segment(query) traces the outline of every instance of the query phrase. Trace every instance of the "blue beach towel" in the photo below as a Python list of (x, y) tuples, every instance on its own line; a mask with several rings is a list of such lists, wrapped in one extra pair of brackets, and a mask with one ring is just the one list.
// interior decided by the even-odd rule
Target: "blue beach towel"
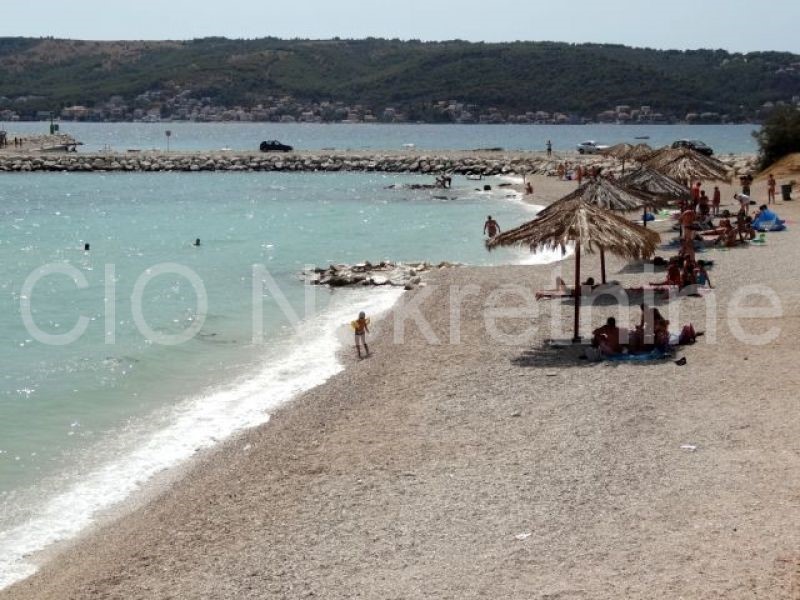
[(662, 360), (671, 357), (668, 353), (662, 350), (655, 349), (647, 353), (639, 354), (616, 354), (605, 357), (607, 360), (615, 362), (640, 362)]
[(786, 230), (785, 221), (779, 218), (777, 214), (771, 210), (767, 209), (760, 212), (757, 217), (753, 221), (752, 226), (755, 230), (764, 232), (771, 231), (781, 231)]

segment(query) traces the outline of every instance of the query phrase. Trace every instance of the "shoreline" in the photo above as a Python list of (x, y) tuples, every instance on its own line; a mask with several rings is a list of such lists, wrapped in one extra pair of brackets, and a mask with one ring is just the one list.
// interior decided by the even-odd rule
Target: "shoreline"
[[(376, 357), (344, 371), (275, 411), (273, 422), (245, 432), (214, 449), (158, 497), (109, 527), (104, 525), (46, 564), (38, 575), (0, 593), (0, 597), (25, 598), (156, 595), (235, 597), (273, 595), (343, 597), (356, 590), (376, 599), (401, 590), (411, 597), (444, 595), (528, 597), (545, 592), (599, 597), (652, 597), (654, 589), (670, 595), (719, 593), (738, 598), (755, 591), (778, 590), (790, 576), (777, 561), (784, 555), (789, 570), (798, 535), (784, 527), (797, 515), (777, 477), (799, 463), (781, 447), (797, 432), (795, 419), (778, 426), (779, 438), (762, 437), (791, 404), (794, 373), (782, 370), (789, 388), (751, 381), (771, 360), (770, 348), (748, 352), (732, 373), (728, 362), (741, 357), (740, 349), (727, 347), (725, 356), (702, 344), (689, 349), (689, 373), (668, 364), (653, 367), (656, 376), (676, 379), (685, 404), (656, 386), (647, 401), (639, 397), (642, 368), (631, 366), (600, 370), (547, 362), (529, 369), (517, 362), (528, 343), (496, 348), (486, 343), (470, 317), (461, 346), (432, 347), (413, 330), (406, 345), (393, 344), (386, 332), (375, 341)], [(793, 230), (767, 248), (720, 254), (714, 284), (733, 285), (744, 267), (764, 281), (783, 282), (782, 295), (795, 309), (797, 286), (779, 275), (793, 264)], [(464, 303), (471, 317), (490, 291), (522, 279), (546, 287), (551, 269), (513, 266), (458, 269), (436, 274), (430, 287), (476, 283), (485, 291)], [(447, 319), (435, 302), (445, 297), (436, 290), (424, 309), (444, 339)], [(734, 396), (714, 397), (706, 371), (727, 380), (725, 390), (741, 385)], [(700, 441), (699, 470), (677, 448), (679, 441)], [(722, 535), (724, 521), (714, 508), (734, 520), (742, 535)], [(764, 459), (738, 451), (756, 442), (768, 447)], [(740, 419), (756, 416), (752, 430), (729, 430)], [(782, 352), (797, 352), (787, 344), (798, 326), (788, 321)], [(737, 488), (756, 472), (763, 489)], [(666, 505), (627, 496), (627, 486)], [(760, 272), (759, 252), (777, 262)], [(723, 419), (700, 425), (691, 418), (711, 418), (721, 410)], [(754, 395), (764, 404), (755, 415), (748, 410)], [(682, 300), (694, 316), (701, 301)], [(747, 501), (754, 495), (777, 517)], [(697, 571), (688, 567), (687, 554), (701, 561)], [(703, 502), (721, 489), (731, 496)], [(474, 568), (476, 554), (484, 567), (479, 577)], [(395, 319), (394, 310), (384, 319), (387, 330)], [(713, 523), (700, 534), (690, 526)], [(543, 320), (557, 304), (542, 306)], [(601, 395), (621, 391), (621, 399)], [(672, 437), (674, 424), (683, 437)]]
[[(34, 554), (33, 564), (43, 564), (73, 547), (75, 543), (106, 525), (112, 524), (135, 509), (156, 498), (169, 485), (178, 481), (197, 463), (249, 429), (268, 422), (272, 408), (264, 408), (264, 423), (250, 423), (235, 427), (231, 433), (213, 437), (214, 444), (198, 443), (191, 454), (171, 460), (169, 464), (162, 464), (144, 476), (144, 485), (137, 483), (124, 496), (109, 503), (105, 497), (97, 499), (99, 503), (85, 515), (77, 515), (78, 521), (83, 520), (83, 525), (56, 539), (37, 546), (32, 540), (23, 555)], [(348, 290), (346, 294), (352, 297), (347, 304), (346, 314), (341, 313), (342, 307), (334, 311), (336, 318), (327, 318), (330, 309), (318, 314), (306, 324), (306, 330), (316, 322), (322, 320), (331, 321), (323, 333), (338, 338), (337, 347), (329, 357), (337, 367), (329, 372), (334, 374), (342, 367), (341, 354), (347, 352), (349, 337), (342, 338), (340, 322), (346, 322), (346, 316), (362, 307), (373, 306), (369, 311), (373, 314), (376, 305), (383, 303), (382, 297), (390, 295), (394, 297), (390, 304), (380, 309), (377, 314), (390, 310), (398, 300), (402, 292), (402, 287), (393, 289), (387, 285), (374, 290), (363, 289), (360, 293)], [(229, 390), (252, 386), (250, 382), (264, 379), (255, 371), (246, 378), (240, 377), (219, 389), (207, 390), (183, 401), (173, 411), (190, 402), (195, 403), (211, 394), (218, 396)], [(520, 203), (536, 212), (542, 205), (532, 204), (519, 192), (512, 201)], [(108, 467), (108, 459), (102, 459), (87, 472), (86, 476), (94, 475)], [(84, 482), (78, 479), (66, 489), (50, 499), (51, 502), (62, 498), (64, 494), (71, 494), (74, 487)], [(424, 278), (446, 267), (461, 266), (442, 263), (437, 267), (433, 264), (425, 273), (420, 273)], [(276, 403), (277, 406), (293, 401), (297, 393), (293, 391), (289, 396)], [(128, 454), (113, 457), (113, 463), (120, 465), (128, 459)], [(311, 387), (322, 385), (331, 374), (327, 374)], [(160, 428), (149, 433), (148, 438), (164, 433)], [(295, 353), (299, 352), (297, 342), (287, 346)], [(138, 446), (128, 449), (132, 453), (148, 440), (141, 439)], [(126, 468), (119, 466), (119, 472), (131, 475)], [(131, 477), (125, 476), (125, 485), (130, 484)], [(14, 539), (13, 535), (5, 540), (10, 543)], [(142, 477), (140, 472), (135, 478), (139, 481)], [(80, 502), (87, 502), (89, 498), (82, 498)], [(18, 527), (2, 533), (14, 532)], [(323, 360), (322, 356), (316, 356), (316, 360)], [(19, 562), (21, 568), (29, 568)], [(520, 265), (525, 260), (520, 256)], [(4, 578), (0, 571), (0, 582)], [(319, 338), (319, 331), (313, 338)], [(0, 533), (0, 542), (4, 536)]]
[[(342, 323), (355, 311), (364, 309), (378, 315), (390, 310), (402, 291), (388, 288), (377, 291), (347, 291), (345, 298), (301, 323), (300, 330), (285, 340), (277, 340), (277, 348), (288, 350), (286, 357), (265, 355), (265, 363), (218, 386), (207, 387), (154, 415), (146, 417), (161, 424), (158, 428), (142, 428), (130, 445), (119, 452), (96, 461), (78, 478), (71, 476), (69, 486), (48, 498), (37, 515), (11, 529), (0, 532), (0, 543), (14, 544), (15, 558), (0, 566), (12, 568), (10, 572), (0, 571), (0, 591), (36, 572), (37, 566), (70, 549), (76, 543), (104, 526), (109, 525), (152, 500), (185, 475), (191, 468), (249, 429), (268, 423), (274, 411), (304, 392), (320, 385), (343, 368), (340, 357)], [(63, 514), (55, 514), (54, 505), (66, 510), (79, 506), (69, 523), (63, 523)], [(59, 531), (56, 538), (42, 537), (48, 527)], [(117, 474), (112, 485), (102, 475), (111, 471)], [(302, 366), (305, 359), (313, 359), (312, 368)], [(265, 398), (260, 390), (267, 390), (270, 394)], [(158, 452), (147, 451), (153, 444)]]

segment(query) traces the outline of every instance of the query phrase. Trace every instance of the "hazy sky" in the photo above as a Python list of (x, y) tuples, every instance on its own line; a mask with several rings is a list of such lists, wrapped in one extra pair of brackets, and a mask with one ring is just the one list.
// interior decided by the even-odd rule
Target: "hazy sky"
[(88, 39), (183, 39), (216, 35), (247, 38), (268, 36), (315, 38), (376, 36), (436, 40), (457, 38), (478, 41), (542, 40), (619, 43), (660, 48), (722, 48), (735, 51), (786, 50), (800, 53), (800, 36), (796, 25), (800, 22), (800, 0), (671, 0), (656, 3), (651, 0), (457, 0), (397, 0), (390, 2), (375, 0), (241, 0), (230, 2), (218, 0), (39, 0), (2, 0), (0, 15), (0, 36), (49, 36)]

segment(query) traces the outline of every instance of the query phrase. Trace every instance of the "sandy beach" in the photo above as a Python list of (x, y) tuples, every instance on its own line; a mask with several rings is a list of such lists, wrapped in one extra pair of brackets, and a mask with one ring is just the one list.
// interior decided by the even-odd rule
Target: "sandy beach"
[[(671, 360), (649, 364), (593, 363), (579, 359), (580, 348), (546, 349), (544, 339), (571, 335), (572, 306), (559, 300), (534, 302), (519, 292), (551, 287), (556, 273), (571, 281), (574, 260), (555, 265), (443, 269), (426, 278), (427, 285), (407, 294), (393, 312), (374, 323), (370, 359), (358, 362), (349, 348), (341, 354), (348, 369), (277, 411), (267, 425), (246, 432), (190, 466), (185, 475), (138, 508), (91, 532), (45, 563), (36, 575), (0, 593), (1, 599), (168, 598), (615, 598), (800, 599), (800, 414), (797, 410), (800, 282), (796, 277), (800, 201), (777, 204), (776, 212), (792, 221), (788, 232), (768, 234), (766, 246), (707, 252), (715, 293), (700, 298), (683, 297), (659, 306), (676, 323), (692, 322), (707, 334), (679, 353), (688, 363), (680, 367)], [(584, 335), (611, 316), (634, 323), (641, 313), (633, 306), (600, 305), (585, 311)], [(634, 286), (660, 276), (609, 257), (609, 277)], [(536, 177), (534, 201), (546, 203), (574, 188), (575, 183)], [(757, 284), (773, 291), (781, 310), (774, 310), (766, 296), (743, 296), (743, 286)], [(599, 258), (584, 258), (583, 277), (599, 275)], [(740, 340), (775, 329), (760, 346)], [(767, 198), (762, 182), (753, 188), (757, 199)], [(492, 312), (493, 308), (519, 310), (511, 317)], [(737, 305), (750, 313), (734, 320)]]

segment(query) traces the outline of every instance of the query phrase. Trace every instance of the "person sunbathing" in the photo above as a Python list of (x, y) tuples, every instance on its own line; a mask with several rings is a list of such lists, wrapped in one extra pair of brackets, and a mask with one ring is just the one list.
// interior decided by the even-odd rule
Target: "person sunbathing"
[(610, 316), (604, 326), (594, 330), (592, 340), (592, 347), (598, 348), (602, 355), (610, 355), (622, 353), (623, 348), (622, 339), (627, 336), (627, 333), (617, 327), (615, 318)]
[(717, 237), (728, 231), (733, 228), (729, 218), (722, 218), (716, 228), (700, 232), (700, 235), (709, 237), (713, 236)]
[(755, 230), (752, 226), (752, 217), (747, 216), (743, 219), (738, 219), (736, 230), (739, 240), (743, 243), (755, 239), (757, 234)]
[(729, 220), (725, 219), (724, 221), (724, 225), (721, 229), (721, 231), (714, 242), (714, 245), (721, 245), (727, 247), (731, 247), (735, 246), (739, 243), (737, 230), (732, 225)]
[(710, 289), (714, 289), (704, 265), (700, 264), (694, 269), (695, 281), (696, 285), (700, 287), (706, 287)]
[(642, 345), (641, 349), (644, 350), (652, 349), (652, 347), (663, 348), (667, 346), (669, 342), (669, 330), (668, 332), (669, 321), (665, 319), (657, 308), (653, 307), (649, 307), (645, 304), (641, 304), (642, 316), (639, 324), (636, 329), (638, 333), (637, 338)]
[(696, 284), (696, 280), (694, 270), (694, 263), (691, 261), (686, 261), (683, 271), (681, 273), (681, 288), (686, 288), (692, 286)]
[(666, 279), (661, 282), (650, 282), (651, 286), (681, 286), (681, 270), (677, 260), (671, 259), (666, 274)]
[[(568, 286), (561, 276), (556, 277), (556, 289), (542, 290), (538, 291), (535, 296), (537, 300), (543, 299), (567, 297), (572, 297), (576, 296), (574, 288)], [(581, 285), (581, 292), (587, 291), (593, 291), (598, 287), (595, 283), (594, 279), (590, 277)]]

